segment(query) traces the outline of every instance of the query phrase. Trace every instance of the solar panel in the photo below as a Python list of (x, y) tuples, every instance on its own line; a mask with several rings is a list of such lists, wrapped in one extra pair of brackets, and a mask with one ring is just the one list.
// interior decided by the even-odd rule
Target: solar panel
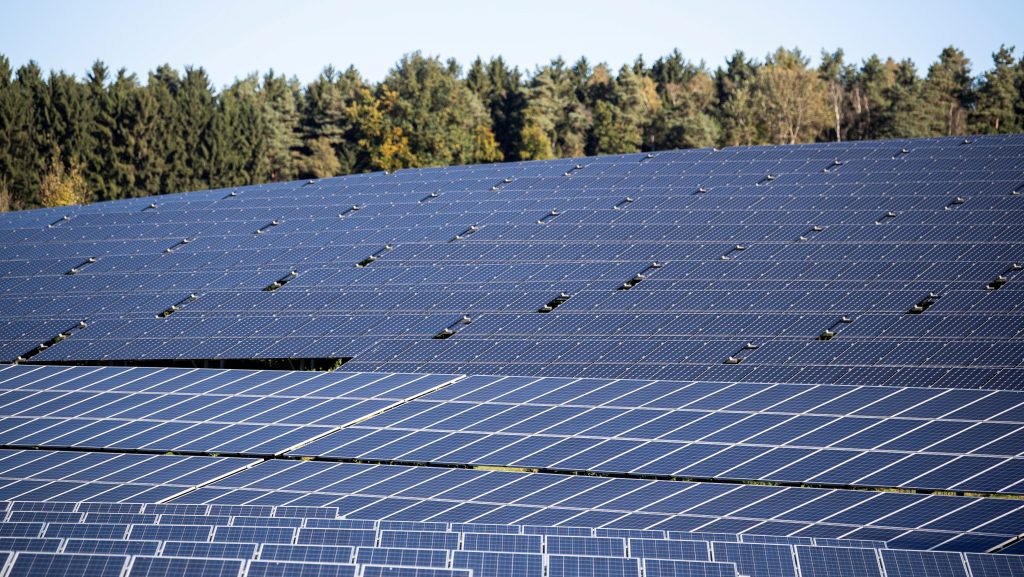
[(543, 556), (533, 554), (483, 551), (455, 551), (453, 555), (453, 568), (472, 569), (474, 577), (543, 577)]
[[(0, 360), (19, 363), (0, 366), (0, 538), (14, 553), (7, 566), (61, 572), (69, 563), (120, 564), (118, 574), (474, 575), (943, 575), (1014, 574), (1014, 557), (972, 553), (1018, 551), (1024, 507), (1020, 500), (986, 497), (1024, 495), (1024, 415), (1019, 233), (1022, 136), (998, 136), (736, 148), (403, 171), (166, 196), (157, 207), (135, 200), (0, 215)], [(257, 359), (302, 370), (234, 370)], [(175, 367), (47, 365), (75, 362)]]
[(248, 566), (246, 576), (252, 577), (356, 577), (358, 568), (354, 565), (347, 565), (274, 561), (251, 561)]
[(636, 559), (626, 559), (607, 557), (590, 557), (582, 556), (552, 555), (548, 558), (549, 577), (582, 577), (590, 575), (607, 575), (611, 577), (639, 577), (640, 573), (639, 565)]
[(242, 562), (237, 560), (192, 558), (156, 557), (137, 556), (132, 558), (131, 568), (128, 573), (128, 577), (232, 577), (238, 575), (242, 568)]
[(979, 136), (966, 146), (960, 138), (671, 152), (471, 167), (433, 168), (248, 187), (165, 196), (156, 210), (132, 200), (3, 216), (1, 243), (4, 359), (30, 354), (38, 360), (297, 358), (348, 358), (355, 369), (606, 377), (723, 378), (727, 381), (866, 382), (927, 386), (1014, 388), (1020, 381), (1011, 338), (1017, 336), (1014, 266), (1020, 136)]
[(882, 576), (878, 555), (874, 549), (796, 546), (796, 554), (800, 575), (804, 577), (861, 577)]
[(701, 561), (687, 561), (656, 559), (645, 559), (644, 564), (644, 576), (649, 577), (735, 577), (737, 574), (735, 565), (731, 563), (724, 563)]
[(922, 555), (915, 551), (894, 550), (884, 549), (880, 551), (882, 562), (887, 576), (896, 577), (913, 577), (926, 575), (940, 577), (967, 577), (967, 572), (962, 555), (958, 553), (934, 553), (926, 555)]
[(37, 553), (19, 552), (14, 558), (8, 574), (13, 577), (62, 577), (68, 575), (87, 575), (91, 577), (120, 577), (125, 566), (128, 558), (120, 556)]
[(715, 542), (712, 546), (713, 561), (734, 563), (739, 573), (753, 577), (796, 577), (797, 574), (793, 564), (791, 547), (787, 545), (755, 544)]

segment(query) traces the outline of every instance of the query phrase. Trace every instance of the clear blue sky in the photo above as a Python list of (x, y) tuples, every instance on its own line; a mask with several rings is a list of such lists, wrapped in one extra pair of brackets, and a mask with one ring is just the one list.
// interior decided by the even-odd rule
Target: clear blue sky
[(504, 2), (404, 0), (346, 2), (263, 0), (137, 0), (8, 0), (0, 10), (0, 51), (17, 67), (34, 58), (44, 70), (61, 69), (81, 76), (98, 57), (113, 69), (124, 67), (143, 76), (160, 64), (204, 66), (218, 88), (247, 73), (271, 68), (308, 82), (328, 63), (343, 68), (353, 64), (368, 80), (379, 81), (403, 54), (418, 50), (431, 56), (454, 57), (465, 65), (477, 56), (503, 55), (508, 62), (529, 71), (559, 55), (571, 62), (585, 54), (592, 63), (605, 62), (616, 68), (642, 54), (649, 62), (677, 47), (688, 58), (717, 68), (736, 48), (760, 59), (779, 45), (799, 47), (816, 61), (821, 49), (844, 48), (848, 58), (858, 62), (871, 54), (914, 59), (922, 75), (944, 46), (952, 44), (966, 51), (976, 72), (991, 67), (991, 54), (1003, 43), (1024, 49), (1024, 0), (920, 1), (878, 0), (717, 0), (710, 2), (635, 0), (513, 0)]

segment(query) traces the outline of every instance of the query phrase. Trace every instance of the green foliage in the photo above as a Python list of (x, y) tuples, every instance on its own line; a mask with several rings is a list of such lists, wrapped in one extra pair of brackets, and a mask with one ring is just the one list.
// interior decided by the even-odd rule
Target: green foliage
[(241, 78), (216, 91), (203, 68), (159, 66), (142, 79), (97, 61), (80, 79), (61, 71), (47, 74), (32, 60), (16, 69), (0, 54), (0, 211), (377, 170), (683, 148), (1024, 131), (1024, 58), (1018, 60), (1013, 47), (1002, 46), (993, 56), (993, 67), (976, 78), (962, 50), (944, 48), (923, 79), (912, 61), (872, 56), (859, 63), (846, 62), (842, 50), (824, 51), (816, 68), (797, 50), (779, 49), (760, 61), (738, 51), (716, 70), (688, 60), (677, 50), (648, 64), (640, 58), (616, 71), (582, 58), (571, 65), (558, 58), (526, 75), (499, 57), (473, 60), (464, 76), (458, 62), (413, 53), (402, 58), (381, 83), (369, 83), (352, 67), (342, 71), (329, 66), (307, 85), (273, 72)]

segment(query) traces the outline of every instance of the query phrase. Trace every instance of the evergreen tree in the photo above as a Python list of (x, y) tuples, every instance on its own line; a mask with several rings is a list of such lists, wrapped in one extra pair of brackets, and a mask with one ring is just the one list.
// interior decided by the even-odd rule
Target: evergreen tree
[(1017, 66), (1013, 55), (1014, 47), (1001, 46), (993, 56), (994, 67), (983, 75), (978, 89), (977, 108), (971, 116), (971, 126), (973, 131), (981, 133), (1016, 133), (1024, 131), (1024, 119), (1018, 115), (1018, 110), (1021, 106), (1021, 88), (1024, 84), (1022, 76), (1023, 67)]
[(942, 50), (938, 61), (930, 66), (924, 87), (926, 100), (933, 120), (929, 131), (935, 135), (957, 135), (966, 133), (967, 112), (974, 102), (973, 79), (970, 74), (970, 63), (962, 51), (951, 46)]
[(494, 137), (505, 160), (519, 160), (519, 147), (525, 122), (527, 99), (523, 86), (521, 75), (518, 68), (509, 68), (500, 56), (492, 59), (486, 64), (478, 57), (472, 64), (467, 75), (466, 84), (473, 91), (488, 110), (492, 121)]

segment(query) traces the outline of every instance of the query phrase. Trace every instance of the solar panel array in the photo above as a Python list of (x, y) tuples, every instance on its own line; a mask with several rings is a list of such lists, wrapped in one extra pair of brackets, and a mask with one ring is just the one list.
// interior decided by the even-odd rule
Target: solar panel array
[(506, 525), (349, 519), (338, 517), (342, 509), (331, 507), (111, 503), (107, 502), (17, 501), (2, 504), (0, 554), (10, 559), (11, 575), (93, 574), (67, 568), (83, 565), (100, 574), (148, 575), (152, 568), (181, 565), (184, 575), (294, 575), (313, 574), (369, 575), (370, 566), (389, 567), (389, 574), (415, 574), (415, 568), (434, 569), (437, 575), (474, 575), (479, 577), (607, 574), (633, 576), (678, 575), (776, 577), (781, 576), (830, 577), (882, 575), (932, 576), (939, 575), (988, 577), (993, 570), (1004, 576), (1024, 575), (1024, 556), (893, 549), (880, 542), (720, 533), (587, 528), (564, 526)]
[[(0, 215), (0, 362), (0, 403), (0, 577), (15, 575), (449, 575), (794, 576), (1024, 576), (1024, 391), (1024, 291), (1022, 287), (1024, 136), (988, 137), (705, 150), (405, 171), (183, 194)], [(335, 372), (139, 367), (132, 364), (213, 366), (254, 359), (289, 359), (308, 367), (345, 361)]]
[(1021, 285), (1024, 136), (1011, 136), (695, 150), (581, 159), (413, 170), (201, 192), (6, 215), (0, 221), (0, 359), (9, 361), (35, 352), (41, 343), (60, 341), (34, 355), (35, 360), (153, 360), (251, 358), (352, 358), (352, 369), (415, 372), (1007, 388), (1024, 383)]

